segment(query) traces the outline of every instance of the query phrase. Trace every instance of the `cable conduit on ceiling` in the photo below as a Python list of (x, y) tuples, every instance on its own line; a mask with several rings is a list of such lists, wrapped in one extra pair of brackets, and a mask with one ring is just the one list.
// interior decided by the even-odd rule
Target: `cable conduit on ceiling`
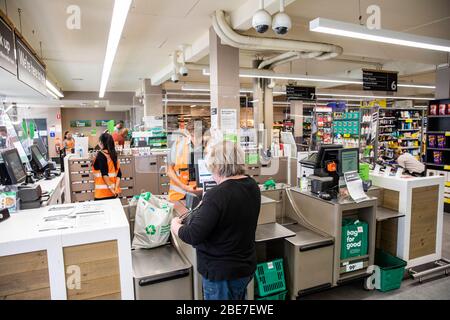
[[(263, 50), (286, 51), (301, 53), (301, 57), (308, 58), (310, 53), (315, 53), (311, 55), (318, 60), (324, 60), (333, 58), (341, 55), (343, 51), (342, 47), (336, 45), (324, 43), (296, 40), (292, 40), (273, 38), (264, 38), (242, 35), (232, 29), (226, 20), (224, 11), (218, 9), (213, 16), (212, 21), (214, 30), (224, 43), (240, 49), (244, 49), (258, 51)], [(292, 59), (295, 56), (291, 55)]]

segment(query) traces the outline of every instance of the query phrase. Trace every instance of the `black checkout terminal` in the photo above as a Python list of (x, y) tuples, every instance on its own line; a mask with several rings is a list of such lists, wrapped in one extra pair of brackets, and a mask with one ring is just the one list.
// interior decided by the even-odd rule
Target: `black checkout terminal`
[(23, 210), (39, 208), (41, 205), (43, 194), (40, 186), (34, 184), (36, 178), (37, 180), (44, 179), (48, 180), (53, 178), (55, 174), (52, 174), (48, 163), (36, 144), (30, 147), (32, 161), (31, 162), (34, 173), (34, 179), (33, 177), (33, 173), (27, 172), (18, 153), (17, 149), (12, 149), (1, 152), (0, 171), (0, 183), (8, 188), (17, 188), (17, 196), (20, 201), (20, 209)]
[(359, 148), (345, 148), (341, 145), (322, 145), (317, 153), (302, 162), (302, 164), (309, 165), (314, 168), (314, 175), (309, 177), (311, 180), (311, 192), (316, 195), (325, 200), (330, 200), (337, 197), (340, 177), (343, 177), (345, 173), (354, 171), (359, 172)]

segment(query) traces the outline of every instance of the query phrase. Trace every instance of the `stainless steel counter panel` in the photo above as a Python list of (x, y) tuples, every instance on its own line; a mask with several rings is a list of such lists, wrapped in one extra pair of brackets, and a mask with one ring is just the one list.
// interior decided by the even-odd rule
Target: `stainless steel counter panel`
[(333, 237), (325, 237), (302, 226), (298, 224), (289, 225), (285, 227), (296, 234), (296, 236), (287, 238), (286, 241), (290, 242), (291, 244), (300, 248), (300, 250), (306, 250), (328, 245), (333, 245), (334, 241)]
[(132, 251), (133, 274), (134, 278), (136, 300), (148, 300), (152, 299), (159, 300), (189, 300), (193, 299), (192, 277), (192, 265), (183, 259), (172, 245), (167, 245), (162, 247), (146, 250), (136, 250)]
[(256, 229), (255, 240), (257, 243), (260, 242), (268, 241), (286, 238), (295, 236), (295, 232), (293, 232), (284, 227), (277, 223), (270, 223), (268, 224), (258, 225)]

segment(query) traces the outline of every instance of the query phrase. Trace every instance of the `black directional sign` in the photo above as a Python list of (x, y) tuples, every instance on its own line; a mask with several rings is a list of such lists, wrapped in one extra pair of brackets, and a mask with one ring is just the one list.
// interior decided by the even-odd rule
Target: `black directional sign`
[(316, 91), (315, 87), (290, 86), (286, 86), (286, 93), (287, 99), (288, 101), (295, 100), (305, 100), (309, 101), (311, 100), (315, 100), (315, 95)]
[(380, 91), (397, 92), (398, 82), (398, 73), (390, 71), (383, 71), (363, 69), (363, 86), (364, 90), (375, 91)]

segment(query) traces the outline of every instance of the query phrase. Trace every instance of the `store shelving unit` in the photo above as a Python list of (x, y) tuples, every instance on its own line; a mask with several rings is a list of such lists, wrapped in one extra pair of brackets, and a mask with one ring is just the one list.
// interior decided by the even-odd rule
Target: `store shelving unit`
[(392, 108), (380, 109), (378, 152), (386, 161), (393, 161), (395, 149), (399, 148), (414, 155), (418, 160), (422, 160), (423, 156), (422, 143), (422, 139), (424, 132), (424, 109), (412, 107), (414, 108)]
[[(426, 152), (426, 156), (425, 158), (427, 170), (427, 175), (438, 175), (446, 177), (446, 191), (450, 188), (450, 99), (446, 99), (444, 100), (439, 100), (431, 101), (429, 105), (427, 127)], [(446, 192), (444, 201), (445, 205), (445, 211), (450, 213), (450, 193)]]
[(316, 145), (327, 144), (333, 144), (333, 117), (332, 113), (333, 111), (332, 107), (316, 107), (314, 111), (314, 120), (317, 128), (316, 137)]

